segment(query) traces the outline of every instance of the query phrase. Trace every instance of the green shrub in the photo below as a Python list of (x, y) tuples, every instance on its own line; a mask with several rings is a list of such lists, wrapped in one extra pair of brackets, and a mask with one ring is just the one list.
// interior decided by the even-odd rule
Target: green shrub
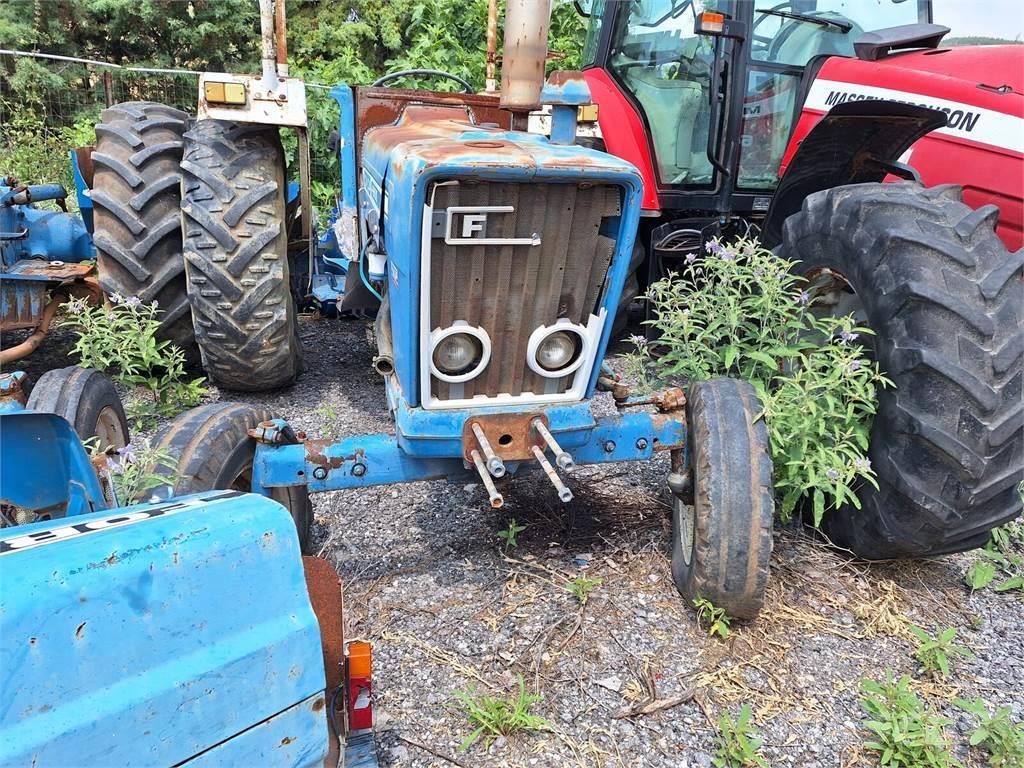
[(872, 332), (856, 325), (852, 317), (819, 318), (807, 311), (809, 300), (802, 279), (790, 273), (793, 265), (761, 247), (754, 241), (742, 240), (728, 246), (712, 241), (704, 257), (689, 256), (684, 270), (652, 285), (647, 293), (654, 319), (647, 321), (661, 334), (655, 343), (633, 336), (636, 351), (627, 355), (628, 366), (649, 387), (657, 384), (729, 376), (751, 381), (762, 401), (770, 439), (782, 519), (788, 519), (802, 497), (811, 496), (816, 525), (827, 509), (848, 503), (860, 507), (854, 490), (861, 481), (877, 485), (866, 455), (872, 418), (877, 410), (876, 388), (891, 384), (865, 356), (864, 347), (857, 341)]
[(734, 722), (728, 712), (723, 712), (719, 719), (719, 733), (716, 738), (716, 751), (711, 763), (718, 768), (768, 768), (767, 761), (758, 753), (763, 741), (751, 730), (750, 723), (752, 714), (750, 704), (743, 704), (737, 718)]
[(906, 676), (894, 681), (891, 670), (887, 670), (883, 683), (868, 679), (862, 681), (860, 687), (865, 696), (859, 703), (868, 715), (863, 725), (875, 736), (863, 744), (866, 748), (880, 753), (880, 765), (895, 768), (949, 768), (960, 765), (951, 755), (951, 742), (945, 731), (950, 721), (940, 716), (924, 703), (911, 688), (910, 678)]
[(526, 693), (523, 677), (518, 675), (518, 694), (512, 699), (495, 698), (487, 695), (477, 695), (472, 692), (455, 691), (454, 695), (463, 705), (466, 717), (475, 728), (472, 733), (462, 742), (460, 749), (464, 751), (482, 737), (488, 743), (495, 738), (526, 730), (550, 730), (551, 725), (545, 718), (529, 713), (533, 707), (542, 697)]
[(957, 632), (956, 628), (952, 627), (941, 629), (936, 625), (936, 633), (934, 637), (924, 630), (910, 624), (909, 629), (919, 641), (918, 647), (915, 651), (915, 658), (921, 663), (924, 673), (934, 678), (943, 677), (948, 677), (950, 673), (950, 657), (955, 656), (971, 658), (972, 654), (965, 648), (954, 643)]
[(115, 293), (109, 297), (110, 305), (94, 306), (79, 298), (63, 305), (68, 317), (62, 324), (72, 326), (78, 335), (73, 351), (80, 355), (81, 365), (108, 373), (116, 382), (131, 388), (142, 387), (148, 396), (128, 403), (128, 415), (145, 427), (154, 425), (157, 418), (173, 416), (186, 408), (197, 405), (206, 391), (203, 378), (186, 379), (184, 352), (171, 342), (157, 340), (159, 307), (156, 302), (145, 304), (136, 297), (123, 297)]
[(980, 747), (989, 753), (988, 765), (992, 768), (1019, 768), (1024, 765), (1024, 723), (1012, 720), (1010, 706), (997, 707), (994, 712), (990, 712), (988, 704), (979, 697), (971, 700), (957, 699), (954, 703), (962, 709), (974, 715), (978, 721), (978, 726), (971, 734), (969, 744), (973, 747)]

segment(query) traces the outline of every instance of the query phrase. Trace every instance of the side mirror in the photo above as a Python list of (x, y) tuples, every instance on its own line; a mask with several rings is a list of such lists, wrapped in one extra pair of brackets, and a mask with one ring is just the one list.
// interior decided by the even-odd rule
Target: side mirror
[(592, 12), (593, 6), (593, 0), (574, 0), (574, 5), (577, 11), (581, 16), (589, 18)]

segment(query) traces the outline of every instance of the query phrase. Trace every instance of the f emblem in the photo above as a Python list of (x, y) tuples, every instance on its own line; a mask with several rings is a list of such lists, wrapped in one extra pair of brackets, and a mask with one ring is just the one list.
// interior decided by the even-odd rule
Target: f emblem
[(474, 233), (479, 232), (484, 233), (487, 219), (487, 213), (467, 213), (463, 215), (462, 226), (462, 238), (469, 239), (474, 237)]
[[(541, 240), (539, 233), (534, 233), (529, 237), (487, 237), (487, 229), (489, 214), (515, 214), (514, 206), (453, 206), (446, 209), (446, 221), (444, 238), (447, 245), (519, 245), (540, 246)], [(457, 217), (461, 217), (461, 227), (458, 223)]]

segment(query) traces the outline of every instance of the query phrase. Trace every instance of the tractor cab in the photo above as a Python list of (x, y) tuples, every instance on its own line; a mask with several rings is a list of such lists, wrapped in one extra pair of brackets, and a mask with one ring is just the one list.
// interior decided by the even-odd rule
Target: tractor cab
[(760, 0), (594, 0), (576, 5), (590, 20), (584, 51), (584, 74), (599, 106), (598, 118), (605, 148), (640, 167), (645, 177), (644, 208), (651, 213), (685, 210), (747, 216), (765, 213), (779, 179), (779, 168), (799, 114), (806, 83), (827, 56), (854, 56), (854, 41), (866, 31), (930, 21), (930, 4), (913, 0), (797, 0), (782, 3)]

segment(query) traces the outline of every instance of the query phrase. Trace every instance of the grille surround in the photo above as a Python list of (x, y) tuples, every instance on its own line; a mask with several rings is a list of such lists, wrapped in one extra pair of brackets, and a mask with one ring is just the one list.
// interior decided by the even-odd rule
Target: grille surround
[[(607, 314), (601, 306), (619, 233), (606, 226), (608, 217), (620, 217), (627, 189), (616, 183), (496, 181), (451, 179), (435, 183), (428, 193), (424, 214), (421, 251), (420, 368), (421, 402), (426, 409), (504, 404), (567, 402), (582, 399), (592, 371)], [(431, 336), (459, 321), (484, 329), (492, 341), (491, 358), (486, 368), (471, 381), (454, 384), (438, 380), (430, 371)], [(584, 341), (583, 364), (567, 375), (556, 378), (537, 374), (527, 362), (528, 341), (538, 327), (551, 327), (568, 322)], [(453, 223), (451, 209), (465, 216), (465, 208), (486, 212), (462, 229), (459, 217)], [(468, 230), (477, 236), (475, 240), (463, 237)], [(494, 212), (503, 206), (513, 211)]]

